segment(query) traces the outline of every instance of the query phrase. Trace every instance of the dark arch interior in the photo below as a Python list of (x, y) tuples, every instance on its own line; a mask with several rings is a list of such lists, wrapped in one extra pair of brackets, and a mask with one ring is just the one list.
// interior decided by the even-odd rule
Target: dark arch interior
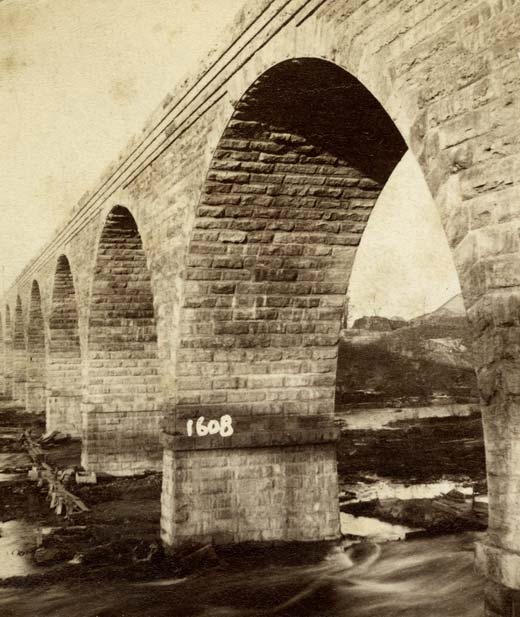
[(32, 285), (31, 292), (28, 329), (27, 334), (27, 394), (26, 405), (27, 411), (38, 413), (45, 410), (45, 393), (46, 381), (45, 342), (44, 323), (41, 304), (41, 297), (38, 283), (35, 280)]
[[(336, 156), (343, 163), (353, 166), (369, 178), (384, 183), (406, 151), (407, 147), (400, 133), (375, 97), (356, 79), (335, 64), (314, 58), (304, 58), (280, 63), (262, 75), (246, 93), (236, 108), (235, 119), (251, 123), (260, 123), (265, 131), (282, 131), (303, 137), (308, 145), (314, 145), (317, 151), (325, 151)], [(259, 135), (259, 127), (254, 124), (243, 125), (233, 124), (228, 131), (240, 135), (255, 137)]]

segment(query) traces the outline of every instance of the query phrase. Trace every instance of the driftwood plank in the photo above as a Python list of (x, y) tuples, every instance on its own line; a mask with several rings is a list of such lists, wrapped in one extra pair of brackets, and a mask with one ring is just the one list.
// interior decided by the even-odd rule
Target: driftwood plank
[(67, 518), (74, 513), (90, 511), (84, 502), (65, 488), (64, 483), (75, 470), (71, 468), (64, 470), (53, 469), (45, 460), (45, 454), (43, 450), (37, 442), (33, 440), (28, 431), (24, 431), (21, 438), (21, 442), (27, 451), (37, 470), (38, 476), (38, 485), (43, 486), (45, 482), (48, 487), (47, 493), (50, 500), (50, 508), (54, 510), (58, 516), (64, 514)]

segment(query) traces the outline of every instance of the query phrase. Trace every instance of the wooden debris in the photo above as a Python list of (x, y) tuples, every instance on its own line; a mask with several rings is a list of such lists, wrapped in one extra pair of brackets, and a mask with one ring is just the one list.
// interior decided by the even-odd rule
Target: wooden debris
[(70, 441), (71, 441), (71, 436), (56, 430), (45, 434), (39, 440), (39, 444), (44, 447), (48, 446), (52, 446)]
[(97, 484), (97, 477), (95, 472), (87, 472), (77, 471), (75, 474), (75, 478), (76, 484)]
[(450, 491), (449, 493), (432, 500), (432, 509), (451, 515), (455, 519), (462, 519), (477, 525), (487, 525), (487, 504), (482, 505), (478, 505), (473, 496), (466, 498), (463, 494), (458, 491)]
[(75, 471), (74, 468), (68, 468), (64, 470), (53, 469), (50, 465), (45, 462), (45, 455), (42, 449), (38, 443), (34, 441), (28, 431), (24, 431), (21, 438), (21, 442), (27, 451), (34, 464), (30, 473), (32, 478), (37, 479), (38, 485), (42, 487), (46, 483), (48, 487), (47, 493), (50, 500), (50, 508), (55, 511), (57, 515), (63, 515), (67, 518), (76, 513), (90, 510), (83, 502), (83, 501), (71, 493), (65, 488), (65, 484)]
[(5, 441), (15, 441), (19, 440), (20, 436), (20, 429), (16, 427), (12, 427), (8, 426), (9, 427), (2, 426), (0, 429), (0, 440)]

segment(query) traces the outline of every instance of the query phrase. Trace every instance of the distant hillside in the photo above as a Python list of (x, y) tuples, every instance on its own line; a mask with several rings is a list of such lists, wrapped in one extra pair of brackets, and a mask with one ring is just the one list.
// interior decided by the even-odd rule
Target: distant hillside
[(380, 316), (365, 316), (356, 320), (353, 325), (353, 329), (362, 329), (379, 332), (391, 331), (400, 328), (407, 324), (406, 320), (399, 318), (388, 318)]
[(459, 317), (466, 318), (466, 313), (462, 297), (460, 294), (453, 297), (434, 311), (413, 319), (412, 321), (433, 318), (437, 319), (444, 317)]
[(357, 320), (355, 326), (366, 325), (365, 329), (358, 327), (344, 330), (339, 352), (336, 396), (338, 404), (356, 404), (363, 403), (396, 405), (405, 404), (429, 404), (435, 399), (445, 399), (460, 403), (474, 401), (477, 397), (476, 380), (472, 365), (469, 329), (461, 297), (456, 296), (433, 312), (413, 319), (396, 328), (396, 320), (386, 320), (393, 323), (385, 332), (381, 328), (381, 323), (373, 319)]

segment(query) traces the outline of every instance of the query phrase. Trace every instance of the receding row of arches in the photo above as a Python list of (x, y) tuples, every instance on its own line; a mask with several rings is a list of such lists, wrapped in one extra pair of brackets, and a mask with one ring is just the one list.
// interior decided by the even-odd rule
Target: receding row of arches
[(10, 305), (6, 305), (0, 325), (0, 366), (2, 370), (4, 396), (30, 413), (45, 413), (47, 431), (58, 430), (81, 436), (84, 443), (83, 456), (88, 458), (89, 467), (123, 473), (142, 468), (158, 467), (160, 460), (159, 429), (160, 388), (157, 345), (157, 334), (150, 274), (136, 221), (128, 209), (118, 206), (111, 210), (105, 222), (98, 246), (90, 300), (85, 312), (88, 328), (84, 343), (80, 340), (80, 309), (73, 272), (68, 257), (61, 254), (56, 263), (49, 315), (46, 321), (42, 300), (43, 292), (37, 280), (32, 281), (27, 310), (27, 326), (24, 321), (24, 308), (19, 294), (16, 299), (14, 314)]

